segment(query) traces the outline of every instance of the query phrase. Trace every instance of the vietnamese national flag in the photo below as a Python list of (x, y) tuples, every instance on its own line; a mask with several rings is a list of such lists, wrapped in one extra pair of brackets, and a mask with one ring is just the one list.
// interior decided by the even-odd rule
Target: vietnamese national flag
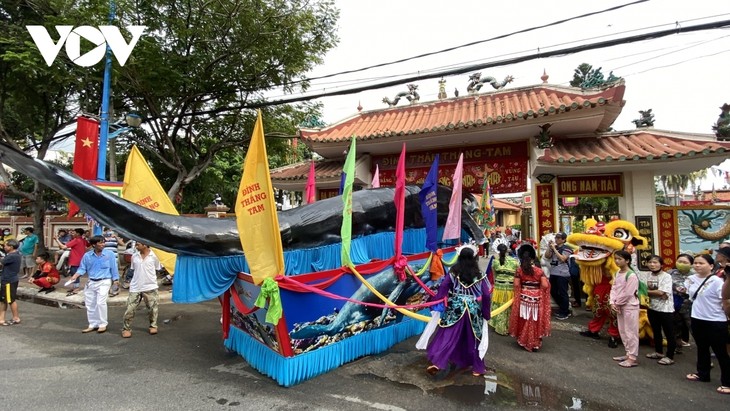
[(313, 159), (310, 164), (310, 169), (305, 192), (305, 204), (310, 204), (316, 201), (315, 176), (315, 164)]
[[(80, 116), (77, 120), (75, 150), (74, 154), (73, 173), (85, 180), (95, 180), (97, 176), (98, 160), (99, 128), (99, 124), (96, 120)], [(74, 216), (80, 211), (77, 205), (73, 202), (69, 202), (68, 211), (68, 219)]]
[(463, 168), (463, 152), (459, 158), (453, 177), (453, 190), (449, 205), (449, 212), (443, 234), (442, 240), (453, 239), (461, 239), (461, 220), (462, 202)]

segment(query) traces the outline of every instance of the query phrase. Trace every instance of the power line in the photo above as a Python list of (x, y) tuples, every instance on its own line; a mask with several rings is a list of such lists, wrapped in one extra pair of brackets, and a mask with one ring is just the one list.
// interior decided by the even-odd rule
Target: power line
[(472, 42), (435, 51), (421, 54), (388, 62), (382, 63), (361, 68), (334, 73), (280, 84), (272, 86), (288, 86), (298, 84), (307, 81), (317, 80), (374, 69), (430, 56), (436, 55), (455, 50), (475, 45), (505, 38), (524, 33), (565, 23), (570, 21), (601, 14), (642, 3), (650, 0), (639, 0), (633, 2), (613, 7), (599, 11), (587, 13), (582, 15), (575, 16), (539, 26), (535, 26), (486, 39)]
[(625, 64), (621, 66), (615, 67), (614, 70), (620, 69), (652, 60), (672, 54), (690, 49), (691, 48), (706, 44), (715, 41), (725, 38), (730, 37), (730, 35), (725, 35), (720, 37), (708, 40), (693, 44), (689, 46), (668, 52), (654, 56), (641, 60)]
[[(660, 27), (670, 26), (675, 27), (680, 24), (695, 21), (725, 16), (730, 15), (727, 13), (675, 22), (649, 26), (608, 34), (569, 41), (550, 45), (543, 47), (539, 47), (538, 50), (545, 50), (570, 44), (583, 43), (587, 41), (605, 38), (612, 38), (618, 35), (656, 29)], [(418, 73), (426, 73), (460, 66), (467, 63), (475, 63), (493, 60), (495, 58), (501, 58), (516, 55), (520, 55), (534, 50), (534, 48), (524, 50), (511, 52), (489, 57), (457, 63), (445, 65), (429, 69), (419, 70)], [(373, 80), (380, 80), (414, 74), (413, 71), (408, 73), (392, 74), (383, 76), (344, 80), (316, 83), (310, 83), (310, 89), (315, 88), (326, 88), (321, 86), (340, 84), (343, 83), (350, 83), (347, 85), (357, 84)], [(629, 57), (633, 55), (628, 55), (617, 58), (618, 59)], [(651, 51), (638, 53), (639, 54), (644, 54), (658, 50)], [(269, 96), (271, 98), (277, 98), (279, 95)], [(285, 96), (290, 94), (283, 94), (280, 96)], [(674, 48), (677, 46), (667, 47)]]
[(334, 96), (352, 94), (368, 90), (373, 90), (398, 85), (405, 83), (467, 73), (473, 71), (519, 63), (536, 59), (568, 55), (586, 51), (604, 48), (641, 41), (656, 39), (676, 34), (702, 31), (730, 27), (730, 20), (723, 20), (693, 26), (681, 27), (614, 39), (545, 52), (540, 52), (528, 55), (486, 63), (464, 66), (452, 69), (439, 71), (429, 74), (421, 74), (371, 85), (315, 94), (268, 101), (257, 102), (187, 113), (180, 115), (185, 117), (219, 113), (233, 110), (258, 108), (293, 103)]

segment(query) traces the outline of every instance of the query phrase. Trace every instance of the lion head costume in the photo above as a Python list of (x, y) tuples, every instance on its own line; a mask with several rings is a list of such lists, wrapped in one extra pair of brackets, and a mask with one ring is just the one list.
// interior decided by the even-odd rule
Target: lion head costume
[(576, 256), (576, 260), (581, 270), (581, 279), (585, 284), (583, 289), (588, 296), (587, 305), (591, 306), (593, 302), (593, 289), (595, 285), (600, 283), (603, 276), (613, 277), (618, 270), (613, 258), (614, 252), (624, 249), (632, 253), (636, 249), (648, 249), (648, 243), (646, 238), (639, 235), (639, 231), (634, 224), (624, 220), (614, 220), (608, 223), (598, 222), (593, 219), (587, 219), (585, 223), (585, 232), (570, 234), (566, 241), (579, 247)]

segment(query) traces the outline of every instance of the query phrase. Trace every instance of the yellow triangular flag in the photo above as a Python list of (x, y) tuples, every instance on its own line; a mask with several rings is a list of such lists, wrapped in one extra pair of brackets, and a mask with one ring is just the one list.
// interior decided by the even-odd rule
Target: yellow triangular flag
[[(126, 165), (122, 191), (122, 198), (153, 210), (172, 215), (179, 215), (177, 210), (162, 187), (136, 145), (134, 145), (129, 155)], [(173, 275), (175, 270), (176, 258), (175, 254), (154, 248), (152, 249), (168, 272)]]
[(260, 285), (265, 278), (273, 278), (277, 275), (284, 274), (284, 261), (276, 205), (269, 172), (269, 166), (266, 151), (261, 113), (260, 109), (244, 163), (243, 173), (238, 192), (235, 210), (241, 243), (255, 284)]

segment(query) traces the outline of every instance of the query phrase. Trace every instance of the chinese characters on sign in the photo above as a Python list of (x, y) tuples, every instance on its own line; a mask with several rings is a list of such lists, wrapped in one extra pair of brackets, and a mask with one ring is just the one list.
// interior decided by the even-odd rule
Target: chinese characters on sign
[(555, 194), (554, 186), (551, 184), (536, 184), (536, 190), (535, 197), (537, 217), (537, 236), (536, 240), (539, 245), (542, 236), (549, 233), (556, 232), (555, 223), (556, 225)]
[(674, 267), (678, 248), (677, 225), (677, 213), (676, 209), (658, 209), (659, 250), (664, 262), (664, 267), (669, 268)]
[(646, 238), (648, 242), (648, 249), (642, 250), (638, 250), (638, 268), (642, 271), (649, 271), (646, 262), (648, 257), (654, 254), (654, 237), (652, 220), (652, 216), (635, 216), (635, 223), (640, 235)]
[[(528, 154), (526, 142), (510, 142), (458, 149), (447, 149), (439, 151), (408, 153), (406, 160), (406, 184), (423, 184), (436, 154), (440, 157), (438, 184), (452, 186), (451, 181), (459, 155), (464, 152), (463, 189), (472, 193), (480, 193), (484, 184), (484, 177), (488, 178), (493, 194), (521, 192), (527, 191), (527, 166)], [(395, 186), (395, 169), (398, 159), (398, 155), (372, 156), (372, 167), (378, 166), (381, 186)]]

